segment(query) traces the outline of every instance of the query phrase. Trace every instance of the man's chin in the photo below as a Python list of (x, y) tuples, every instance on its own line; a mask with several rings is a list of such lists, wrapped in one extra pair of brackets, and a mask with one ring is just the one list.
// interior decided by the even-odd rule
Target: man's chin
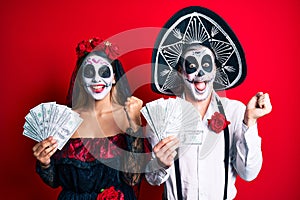
[(205, 90), (206, 91), (203, 91), (199, 92), (196, 88), (194, 91), (193, 97), (195, 101), (204, 101), (208, 99), (211, 95), (212, 94), (212, 90), (209, 90), (211, 89), (207, 87)]
[(205, 95), (199, 95), (195, 97), (195, 100), (198, 101), (203, 101), (207, 99), (208, 97), (208, 95), (203, 96)]

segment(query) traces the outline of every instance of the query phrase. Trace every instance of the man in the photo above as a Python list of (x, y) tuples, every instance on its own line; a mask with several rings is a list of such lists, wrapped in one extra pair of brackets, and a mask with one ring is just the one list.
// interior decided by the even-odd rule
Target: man
[(202, 117), (203, 127), (203, 140), (196, 145), (191, 145), (187, 147), (179, 142), (178, 138), (170, 136), (160, 141), (151, 136), (153, 131), (148, 131), (150, 143), (152, 144), (154, 153), (152, 161), (148, 164), (146, 176), (148, 183), (155, 185), (165, 184), (164, 199), (185, 199), (189, 200), (206, 199), (212, 200), (233, 199), (236, 195), (235, 181), (238, 174), (244, 180), (251, 181), (259, 174), (262, 164), (261, 139), (258, 134), (257, 125), (257, 119), (271, 112), (272, 107), (267, 93), (259, 92), (251, 98), (247, 106), (238, 101), (219, 97), (215, 90), (228, 89), (241, 83), (245, 77), (245, 58), (241, 47), (237, 39), (229, 27), (220, 17), (208, 10), (200, 7), (190, 7), (180, 11), (172, 17), (166, 25), (167, 29), (161, 32), (154, 53), (154, 90), (164, 94), (174, 94), (179, 95), (187, 101), (193, 104)]

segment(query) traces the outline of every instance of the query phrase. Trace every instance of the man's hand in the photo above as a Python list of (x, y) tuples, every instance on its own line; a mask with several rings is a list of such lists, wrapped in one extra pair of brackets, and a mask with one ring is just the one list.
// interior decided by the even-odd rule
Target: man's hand
[(160, 162), (160, 166), (161, 165), (164, 167), (170, 167), (173, 163), (174, 159), (177, 154), (176, 150), (179, 146), (179, 139), (173, 136), (168, 136), (170, 137), (165, 138), (162, 140), (157, 144), (155, 146), (153, 149), (154, 152), (156, 156)]
[(244, 117), (244, 123), (249, 127), (255, 124), (258, 118), (259, 118), (271, 112), (272, 108), (272, 107), (268, 93), (258, 92), (256, 95), (251, 98), (246, 107), (246, 109)]

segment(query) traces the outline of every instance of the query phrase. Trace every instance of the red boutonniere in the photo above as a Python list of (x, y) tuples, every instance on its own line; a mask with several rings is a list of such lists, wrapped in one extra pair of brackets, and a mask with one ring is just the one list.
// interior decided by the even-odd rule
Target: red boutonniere
[(224, 115), (220, 113), (216, 112), (212, 115), (211, 119), (208, 119), (208, 125), (210, 128), (212, 130), (217, 133), (219, 133), (227, 127), (230, 123), (230, 122), (226, 120)]
[(98, 200), (124, 200), (124, 194), (119, 190), (115, 190), (114, 186), (112, 186), (106, 189), (101, 189), (101, 193), (98, 194), (97, 199)]

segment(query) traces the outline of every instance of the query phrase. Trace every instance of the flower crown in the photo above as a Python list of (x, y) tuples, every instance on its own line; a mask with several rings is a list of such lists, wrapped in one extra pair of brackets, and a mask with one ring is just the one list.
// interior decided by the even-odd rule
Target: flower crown
[(99, 51), (103, 51), (107, 56), (108, 58), (112, 60), (116, 59), (119, 54), (118, 51), (118, 47), (114, 45), (108, 41), (104, 41), (100, 38), (98, 37), (96, 37), (88, 40), (84, 40), (78, 43), (77, 47), (76, 48), (76, 52), (78, 59), (79, 59), (86, 55), (95, 50)]

